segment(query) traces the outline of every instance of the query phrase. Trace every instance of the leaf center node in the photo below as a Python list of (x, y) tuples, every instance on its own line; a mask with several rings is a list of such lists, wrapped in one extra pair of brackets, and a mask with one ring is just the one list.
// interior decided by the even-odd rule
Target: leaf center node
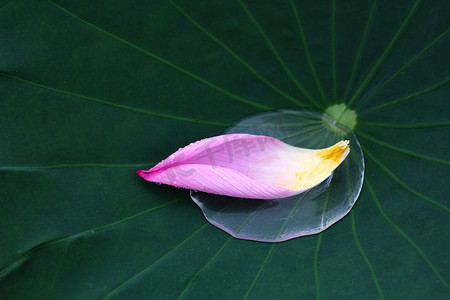
[(348, 108), (345, 104), (341, 103), (342, 104), (336, 104), (329, 107), (325, 111), (322, 116), (322, 119), (325, 123), (328, 128), (333, 131), (341, 135), (345, 135), (353, 130), (357, 122), (357, 115), (355, 111)]

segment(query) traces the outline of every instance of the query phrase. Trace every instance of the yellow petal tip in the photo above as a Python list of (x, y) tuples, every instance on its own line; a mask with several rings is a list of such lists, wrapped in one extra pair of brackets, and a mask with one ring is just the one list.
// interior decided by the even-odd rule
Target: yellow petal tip
[(326, 160), (330, 159), (339, 162), (346, 156), (346, 151), (350, 146), (349, 147), (350, 142), (347, 140), (343, 140), (328, 148), (321, 150), (317, 153), (322, 159)]

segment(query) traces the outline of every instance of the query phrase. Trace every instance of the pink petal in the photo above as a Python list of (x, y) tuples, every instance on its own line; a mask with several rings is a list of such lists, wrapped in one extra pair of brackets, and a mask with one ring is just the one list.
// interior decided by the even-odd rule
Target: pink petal
[(296, 148), (270, 137), (245, 134), (229, 134), (202, 140), (180, 149), (148, 171), (141, 170), (136, 173), (148, 181), (171, 185), (192, 190), (235, 197), (259, 199), (270, 199), (288, 197), (302, 192), (271, 185), (248, 176), (252, 166), (259, 162), (276, 158), (279, 154)]

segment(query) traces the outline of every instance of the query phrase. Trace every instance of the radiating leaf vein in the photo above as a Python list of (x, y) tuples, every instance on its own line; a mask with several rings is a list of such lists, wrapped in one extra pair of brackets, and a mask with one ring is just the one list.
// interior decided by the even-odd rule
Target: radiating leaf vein
[(66, 13), (95, 30), (130, 47), (176, 70), (217, 91), (230, 97), (231, 98), (260, 109), (270, 109), (270, 107), (248, 100), (242, 97), (232, 93), (218, 86), (195, 74), (187, 70), (182, 68), (167, 60), (154, 54), (147, 50), (136, 45), (93, 24), (85, 20), (73, 13), (59, 5), (49, 0), (46, 0), (50, 3), (57, 8)]
[(365, 115), (371, 112), (375, 111), (394, 105), (401, 103), (405, 101), (411, 100), (417, 97), (431, 92), (440, 88), (444, 86), (450, 82), (450, 79), (446, 79), (432, 86), (416, 92), (407, 96), (394, 100), (385, 103), (360, 112), (357, 114), (360, 116)]
[(227, 46), (220, 40), (210, 32), (203, 27), (197, 22), (184, 10), (172, 0), (168, 1), (191, 23), (199, 30), (202, 32), (222, 48), (240, 63), (253, 74), (262, 82), (277, 93), (292, 102), (298, 105), (305, 105), (305, 104), (289, 95), (273, 84), (258, 72), (252, 67), (242, 58)]
[(315, 283), (316, 296), (316, 300), (319, 300), (320, 298), (320, 284), (318, 266), (318, 259), (321, 245), (323, 234), (319, 232), (318, 236), (315, 253), (314, 255), (313, 264), (314, 275)]
[(126, 164), (114, 164), (92, 163), (84, 163), (82, 164), (60, 164), (56, 165), (36, 166), (14, 166), (0, 167), (0, 170), (13, 171), (31, 171), (45, 169), (52, 169), (73, 168), (123, 168), (146, 167), (150, 167), (155, 165), (155, 163), (148, 163)]
[(337, 76), (336, 55), (336, 0), (332, 0), (332, 15), (331, 36), (331, 52), (332, 58), (331, 56), (332, 66), (332, 72), (333, 92), (333, 101), (337, 101)]
[(363, 250), (359, 242), (356, 232), (356, 227), (354, 214), (352, 209), (351, 213), (352, 226), (353, 236), (357, 247), (366, 264), (368, 267), (377, 290), (380, 297), (380, 299), (384, 299), (384, 296), (381, 289), (376, 275), (371, 264), (368, 259)]
[(233, 238), (234, 237), (229, 237), (225, 242), (211, 258), (200, 270), (196, 273), (186, 285), (184, 289), (177, 298), (178, 299), (182, 299), (186, 294), (193, 283), (204, 270), (208, 268), (215, 259), (217, 259), (226, 247), (228, 244)]
[(271, 245), (265, 258), (258, 271), (250, 285), (245, 294), (243, 297), (243, 300), (249, 299), (248, 298), (249, 296), (257, 282), (261, 275), (269, 260), (274, 249), (276, 245), (275, 243)]
[(387, 221), (389, 225), (393, 228), (413, 247), (438, 278), (445, 286), (446, 288), (450, 289), (450, 285), (449, 285), (431, 262), (424, 253), (412, 239), (408, 237), (406, 233), (402, 230), (394, 223), (389, 218), (381, 207), (380, 203), (371, 185), (366, 178), (366, 182), (370, 193), (379, 211), (383, 218)]
[(372, 22), (375, 9), (377, 5), (377, 0), (376, 0), (372, 2), (372, 5), (367, 18), (367, 22), (364, 29), (360, 44), (359, 44), (355, 57), (350, 77), (348, 81), (346, 89), (343, 96), (344, 102), (347, 102), (347, 98), (350, 91), (350, 88), (353, 82), (356, 75), (357, 68), (359, 64), (360, 59), (364, 45), (366, 41), (370, 26)]
[(360, 131), (357, 131), (358, 135), (373, 142), (390, 149), (421, 159), (443, 164), (448, 165), (450, 165), (450, 161), (448, 161), (423, 154), (418, 153), (392, 145), (388, 143), (373, 137)]
[(370, 93), (364, 100), (360, 102), (356, 108), (356, 110), (358, 110), (366, 103), (382, 90), (388, 84), (399, 75), (408, 67), (412, 64), (421, 56), (429, 50), (439, 41), (443, 39), (450, 31), (449, 27), (442, 33), (432, 41), (429, 43), (420, 51), (410, 59), (401, 67), (393, 74), (387, 79), (375, 90)]
[(385, 49), (371, 69), (358, 88), (352, 97), (349, 102), (349, 106), (358, 98), (360, 94), (364, 89), (373, 77), (384, 59), (391, 49), (402, 32), (406, 27), (412, 17), (420, 2), (420, 0), (416, 0), (416, 1), (403, 21), (391, 40)]
[(119, 104), (112, 102), (84, 95), (69, 91), (57, 89), (49, 86), (27, 80), (13, 75), (1, 73), (0, 76), (1, 76), (20, 81), (24, 83), (56, 93), (78, 98), (86, 100), (92, 102), (112, 107), (126, 110), (140, 113), (152, 116), (157, 117), (180, 121), (188, 122), (198, 124), (214, 126), (223, 127), (227, 127), (230, 125), (228, 124), (212, 121), (206, 121), (185, 117), (177, 116), (156, 112), (151, 111), (126, 105)]
[(99, 226), (74, 234), (61, 238), (45, 242), (38, 245), (27, 251), (15, 262), (9, 266), (4, 269), (0, 271), (0, 277), (4, 276), (12, 270), (18, 268), (21, 264), (27, 260), (33, 255), (39, 251), (46, 248), (59, 243), (63, 242), (67, 242), (81, 237), (92, 234), (101, 230), (104, 230), (118, 225), (132, 220), (146, 214), (169, 206), (179, 201), (179, 199), (176, 199), (151, 208), (143, 211), (136, 214), (119, 220), (112, 223), (107, 224)]
[(294, 83), (298, 89), (302, 92), (309, 101), (314, 104), (318, 107), (320, 107), (317, 101), (298, 81), (289, 69), (283, 60), (262, 28), (243, 2), (242, 0), (237, 0), (249, 18), (255, 26), (260, 33), (263, 38), (266, 42), (281, 66), (288, 76)]
[(325, 93), (324, 89), (320, 81), (315, 68), (307, 43), (306, 38), (300, 18), (298, 11), (293, 1), (294, 0), (289, 0), (299, 29), (301, 39), (307, 60), (312, 73), (314, 79), (318, 89), (323, 101), (326, 101), (327, 97)]
[(450, 122), (440, 122), (418, 123), (397, 123), (375, 122), (370, 122), (358, 121), (358, 126), (370, 127), (399, 128), (407, 128), (405, 129), (414, 128), (422, 128), (437, 127), (441, 127), (450, 126)]
[(444, 205), (435, 200), (416, 191), (406, 184), (401, 180), (390, 170), (383, 164), (377, 159), (375, 157), (366, 147), (362, 146), (363, 149), (366, 154), (384, 171), (396, 182), (406, 190), (412, 194), (438, 207), (444, 210), (445, 212), (450, 213), (450, 209)]
[(140, 277), (141, 277), (153, 267), (160, 263), (161, 262), (190, 240), (204, 229), (210, 224), (206, 223), (200, 227), (181, 242), (178, 244), (165, 254), (156, 260), (154, 262), (137, 273), (130, 278), (123, 282), (114, 289), (109, 292), (109, 293), (100, 299), (105, 299), (109, 298), (117, 294), (121, 290), (128, 285), (129, 285), (134, 281), (135, 281)]

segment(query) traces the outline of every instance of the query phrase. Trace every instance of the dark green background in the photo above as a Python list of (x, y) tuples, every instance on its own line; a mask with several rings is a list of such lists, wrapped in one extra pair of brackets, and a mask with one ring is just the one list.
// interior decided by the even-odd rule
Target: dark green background
[[(0, 0), (0, 294), (2, 299), (174, 299), (180, 296), (189, 299), (438, 299), (450, 298), (449, 177), (449, 81), (448, 70), (449, 30), (448, 1), (184, 1), (82, 1)], [(366, 157), (366, 176), (361, 196), (350, 214), (321, 234), (275, 244), (236, 240), (208, 223), (185, 190), (151, 184), (134, 175), (137, 169), (147, 169), (179, 148), (202, 138), (221, 134), (233, 122), (249, 114), (279, 108), (311, 107), (325, 110), (330, 104), (346, 102), (359, 115), (356, 130)]]

